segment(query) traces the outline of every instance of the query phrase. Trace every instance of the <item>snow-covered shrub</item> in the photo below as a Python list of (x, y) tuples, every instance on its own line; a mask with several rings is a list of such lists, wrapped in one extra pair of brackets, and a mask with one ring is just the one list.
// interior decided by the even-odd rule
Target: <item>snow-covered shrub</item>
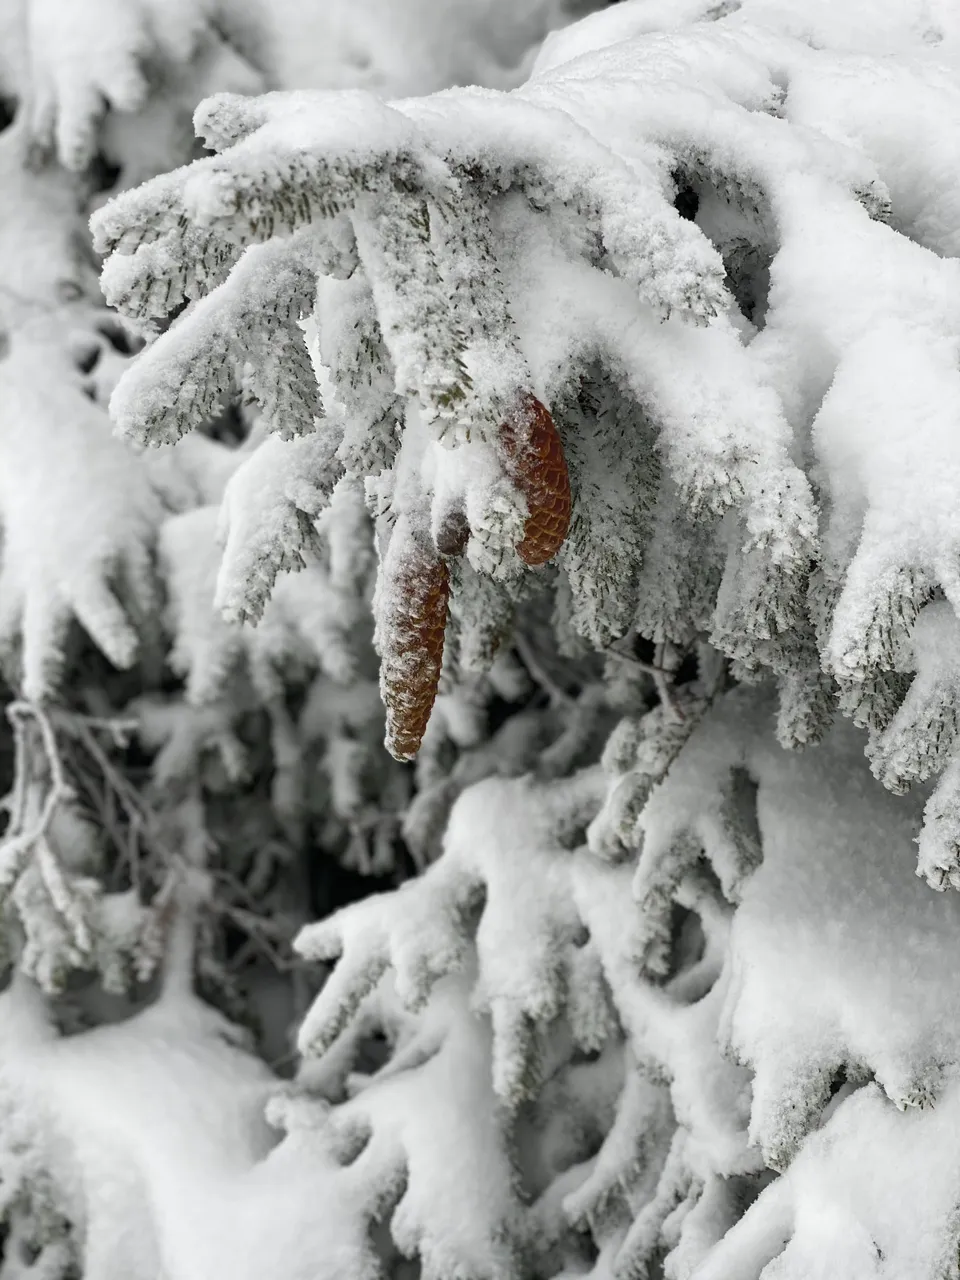
[[(214, 1158), (238, 1168), (271, 1144), (258, 1109), (240, 1166), (222, 1146), (226, 1129), (213, 1117), (193, 1132), (204, 1091), (215, 1092), (227, 1119), (238, 1104), (230, 1080), (270, 1080), (247, 1052), (219, 1059), (216, 1025), (182, 999), (171, 1012), (129, 1017), (156, 996), (158, 963), (170, 950), (185, 879), (193, 885), (192, 941), (196, 982), (207, 997), (257, 1030), (259, 1050), (289, 1073), (293, 1028), (315, 985), (290, 954), (289, 941), (303, 921), (369, 886), (368, 876), (396, 883), (412, 865), (400, 839), (412, 785), (384, 750), (369, 602), (373, 549), (360, 485), (336, 479), (329, 507), (326, 488), (264, 438), (271, 416), (296, 412), (314, 373), (293, 324), (300, 378), (279, 404), (256, 408), (257, 369), (215, 408), (200, 432), (176, 452), (133, 449), (114, 438), (105, 407), (140, 338), (103, 307), (87, 216), (116, 192), (198, 155), (191, 116), (201, 98), (223, 91), (362, 85), (388, 93), (433, 90), (453, 82), (520, 83), (545, 32), (593, 6), (538, 0), (510, 4), (127, 3), (126, 0), (11, 0), (0, 12), (0, 658), (8, 733), (0, 732), (0, 767), (10, 791), (0, 859), (1, 964), (21, 974), (4, 1001), (3, 1276), (209, 1274), (224, 1246), (212, 1233), (179, 1249), (165, 1236), (171, 1218), (187, 1208), (202, 1220), (184, 1186), (152, 1220), (150, 1198), (183, 1180), (184, 1170)], [(446, 776), (445, 742), (479, 743), (486, 704), (527, 696), (524, 672), (505, 658), (464, 697), (457, 690), (447, 696), (449, 732), (437, 738), (437, 773)], [(273, 583), (294, 562), (265, 563), (245, 494), (311, 541), (294, 559), (305, 571)], [(253, 574), (261, 570), (261, 595), (248, 594), (225, 621), (213, 601), (219, 541)], [(144, 1069), (152, 1058), (169, 1102), (165, 1156), (139, 1126), (150, 1111), (164, 1108)], [(452, 790), (432, 801), (433, 824), (417, 848), (434, 850)], [(266, 1266), (235, 1237), (236, 1267)], [(82, 1096), (83, 1060), (101, 1092)], [(316, 1249), (303, 1245), (304, 1274), (314, 1275)], [(66, 1059), (53, 1028), (72, 1034)], [(314, 492), (315, 530), (303, 510)]]
[[(207, 154), (106, 199), (91, 220), (107, 299), (146, 345), (110, 368), (87, 357), (105, 330), (64, 231), (79, 198), (60, 170), (28, 171), (54, 143), (65, 166), (80, 167), (100, 145), (126, 184), (144, 175), (109, 139), (150, 88), (134, 78), (145, 48), (161, 63), (291, 85), (250, 38), (270, 12), (237, 7), (133, 5), (103, 59), (62, 68), (56, 39), (33, 69), (37, 102), (5, 135), (24, 242), (40, 245), (26, 287), (50, 292), (48, 308), (11, 323), (2, 502), (5, 665), (24, 696), (13, 708), (19, 766), (1, 872), (12, 964), (51, 989), (91, 969), (148, 1006), (131, 1018), (59, 1038), (22, 971), (4, 996), (7, 1215), (31, 1274), (110, 1276), (414, 1277), (442, 1280), (942, 1278), (958, 1275), (958, 1014), (951, 979), (960, 886), (957, 648), (960, 592), (954, 494), (958, 486), (960, 15), (948, 0), (837, 4), (826, 0), (627, 0), (547, 38), (522, 85), (520, 49), (558, 19), (562, 6), (521, 5), (500, 25), (491, 4), (461, 8), (467, 62), (436, 60), (456, 4), (438, 4), (420, 89), (486, 74), (487, 85), (385, 99), (377, 77), (250, 96), (250, 84), (218, 84), (194, 117)], [(328, 969), (315, 999), (306, 968), (287, 987), (303, 1060), (283, 1091), (190, 994), (190, 971), (228, 1000), (238, 931), (275, 964), (297, 926), (296, 954)], [(115, 666), (130, 665), (161, 617), (186, 700), (155, 682), (125, 720), (57, 705), (73, 618)], [(67, 776), (74, 753), (96, 764), (125, 805), (111, 845), (144, 824), (150, 852), (106, 884)], [(307, 924), (313, 850), (369, 872), (411, 864), (421, 873)], [(155, 776), (149, 804), (118, 777), (103, 735), (135, 731)], [(73, 532), (68, 555), (41, 516), (52, 485)], [(27, 419), (85, 424), (58, 448)], [(168, 1092), (169, 1130), (159, 1132), (143, 1094)], [(60, 387), (77, 408), (37, 393), (60, 359)], [(267, 776), (245, 797), (241, 778), (267, 757)], [(110, 1118), (110, 1060), (123, 1106)], [(88, 994), (84, 1025), (107, 1020)]]

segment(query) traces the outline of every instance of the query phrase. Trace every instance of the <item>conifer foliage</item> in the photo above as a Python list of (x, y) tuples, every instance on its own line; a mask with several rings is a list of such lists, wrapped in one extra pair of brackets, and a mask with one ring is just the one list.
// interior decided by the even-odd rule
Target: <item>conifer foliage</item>
[[(29, 91), (1, 142), (0, 248), (22, 274), (0, 288), (6, 348), (0, 361), (0, 650), (12, 689), (13, 783), (0, 867), (9, 985), (0, 998), (0, 1178), (8, 1276), (449, 1280), (946, 1279), (960, 1274), (960, 1013), (950, 957), (960, 951), (960, 587), (955, 493), (960, 489), (960, 15), (950, 1), (629, 0), (556, 31), (524, 62), (522, 46), (573, 15), (574, 5), (485, 6), (487, 45), (451, 0), (435, 5), (465, 40), (438, 81), (435, 46), (424, 54), (421, 98), (354, 76), (351, 88), (296, 81), (265, 6), (130, 6), (89, 66), (67, 54), (76, 31), (32, 43), (52, 0), (26, 0)], [(237, 1028), (255, 1017), (297, 1027), (297, 1068), (267, 1070)], [(337, 909), (316, 884), (335, 862), (391, 883)], [(109, 313), (97, 301), (76, 232), (89, 211)], [(195, 159), (180, 145), (184, 104), (197, 102)], [(513, 31), (512, 54), (491, 71), (493, 33)], [(132, 143), (139, 129), (165, 141), (152, 161)], [(84, 0), (106, 30), (113, 3)]]

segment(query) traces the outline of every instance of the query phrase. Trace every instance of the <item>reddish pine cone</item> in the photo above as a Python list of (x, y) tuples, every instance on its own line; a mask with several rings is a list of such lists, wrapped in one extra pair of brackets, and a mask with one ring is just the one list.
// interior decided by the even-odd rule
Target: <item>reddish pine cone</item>
[(501, 453), (508, 476), (526, 500), (529, 513), (517, 552), (527, 565), (538, 566), (547, 563), (562, 546), (568, 531), (571, 513), (571, 494), (568, 470), (560, 437), (551, 415), (544, 405), (530, 393), (524, 393), (499, 429)]
[(386, 747), (397, 760), (409, 760), (417, 754), (433, 707), (440, 677), (449, 592), (449, 576), (446, 564), (433, 550), (412, 535), (407, 527), (397, 524), (386, 561), (380, 625), (381, 645), (381, 691), (386, 711)]

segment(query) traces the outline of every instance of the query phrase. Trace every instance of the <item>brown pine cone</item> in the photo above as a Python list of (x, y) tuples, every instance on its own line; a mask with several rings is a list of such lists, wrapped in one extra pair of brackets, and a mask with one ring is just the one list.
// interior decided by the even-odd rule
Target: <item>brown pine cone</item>
[(571, 494), (568, 470), (561, 440), (551, 415), (544, 405), (530, 393), (524, 393), (500, 427), (500, 449), (506, 472), (526, 500), (529, 512), (521, 542), (517, 546), (518, 555), (530, 566), (539, 566), (552, 559), (564, 542), (569, 527), (571, 511)]
[(379, 627), (381, 654), (380, 687), (386, 711), (386, 747), (397, 760), (409, 760), (417, 754), (434, 705), (441, 671), (449, 592), (449, 577), (446, 563), (425, 540), (417, 537), (404, 522), (398, 522), (391, 538), (384, 569)]
[(434, 540), (437, 551), (446, 557), (458, 558), (463, 554), (469, 541), (470, 529), (465, 510), (460, 506), (452, 506), (442, 513), (442, 517), (437, 524)]

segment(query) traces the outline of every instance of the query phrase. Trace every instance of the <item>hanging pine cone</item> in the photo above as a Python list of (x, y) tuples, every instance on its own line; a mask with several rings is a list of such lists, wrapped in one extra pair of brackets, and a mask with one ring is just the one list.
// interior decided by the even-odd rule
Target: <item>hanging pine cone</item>
[(470, 536), (470, 529), (466, 513), (461, 504), (446, 508), (436, 522), (434, 541), (437, 551), (447, 557), (458, 558), (464, 553)]
[(501, 425), (499, 438), (501, 453), (507, 474), (526, 500), (529, 513), (521, 542), (517, 546), (518, 555), (530, 566), (539, 566), (551, 560), (564, 542), (570, 522), (571, 498), (569, 476), (561, 440), (551, 415), (544, 405), (530, 393), (524, 393)]
[(383, 570), (378, 631), (381, 654), (380, 684), (386, 712), (386, 747), (397, 760), (408, 760), (417, 755), (437, 693), (442, 661), (449, 592), (449, 577), (446, 562), (437, 555), (426, 539), (417, 537), (407, 524), (399, 522), (394, 529)]

